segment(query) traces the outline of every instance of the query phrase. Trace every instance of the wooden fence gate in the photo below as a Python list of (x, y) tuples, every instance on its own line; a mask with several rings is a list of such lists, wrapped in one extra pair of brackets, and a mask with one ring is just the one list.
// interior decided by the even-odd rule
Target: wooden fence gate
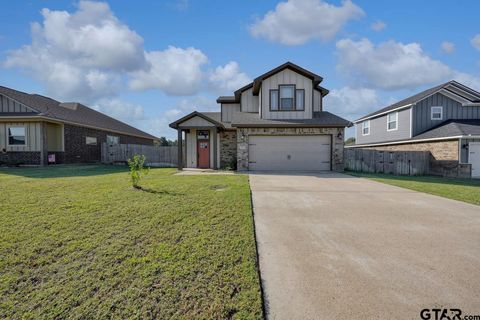
[(345, 158), (345, 168), (346, 170), (370, 173), (387, 173), (397, 175), (424, 175), (429, 173), (430, 159), (430, 152), (426, 151), (387, 151), (353, 148), (346, 148), (344, 156)]
[(173, 167), (177, 166), (178, 160), (178, 146), (154, 146), (131, 144), (127, 144), (109, 145), (105, 143), (102, 143), (102, 150), (101, 155), (102, 163), (108, 164), (121, 163), (127, 162), (127, 160), (132, 158), (135, 154), (144, 155), (146, 158), (146, 164), (150, 166), (163, 167)]

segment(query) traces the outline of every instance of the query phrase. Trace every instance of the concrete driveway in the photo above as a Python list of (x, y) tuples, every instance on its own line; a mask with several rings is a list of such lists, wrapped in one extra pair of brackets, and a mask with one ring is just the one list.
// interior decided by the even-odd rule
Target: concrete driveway
[(267, 316), (272, 319), (421, 319), (420, 311), (425, 308), (460, 308), (464, 314), (480, 314), (480, 207), (341, 174), (327, 173), (323, 174), (250, 174), (250, 181), (253, 197), (254, 215), (260, 262), (260, 269), (266, 302)]

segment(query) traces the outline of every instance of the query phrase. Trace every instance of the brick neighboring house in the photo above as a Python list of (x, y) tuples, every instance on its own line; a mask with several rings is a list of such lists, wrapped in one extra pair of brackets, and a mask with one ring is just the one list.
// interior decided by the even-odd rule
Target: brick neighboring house
[(346, 148), (364, 148), (391, 151), (429, 151), (432, 156), (433, 172), (456, 167), (469, 169), (472, 177), (480, 177), (480, 93), (456, 81), (451, 81), (424, 91), (367, 115), (355, 121), (356, 144)]
[(263, 170), (325, 170), (344, 171), (343, 157), (344, 129), (350, 122), (331, 113), (324, 111), (322, 101), (329, 91), (319, 85), (324, 78), (289, 61), (259, 76), (252, 82), (234, 92), (234, 96), (221, 96), (216, 100), (220, 105), (220, 112), (193, 112), (169, 125), (178, 131), (179, 151), (179, 168), (223, 168), (227, 167), (250, 171)]
[(123, 143), (153, 145), (157, 138), (122, 122), (78, 103), (63, 103), (41, 95), (24, 93), (16, 90), (0, 86), (0, 164), (10, 164), (43, 165), (47, 164), (49, 155), (55, 155), (55, 163), (82, 163), (99, 162), (101, 158), (101, 143), (106, 142), (113, 144)]

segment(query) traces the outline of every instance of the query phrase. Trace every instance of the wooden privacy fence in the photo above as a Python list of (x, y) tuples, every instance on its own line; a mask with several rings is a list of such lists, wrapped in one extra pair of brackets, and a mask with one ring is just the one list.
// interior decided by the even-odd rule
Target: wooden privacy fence
[(137, 154), (146, 156), (146, 164), (150, 166), (165, 167), (173, 167), (177, 166), (178, 160), (178, 146), (154, 146), (131, 144), (127, 144), (109, 145), (105, 143), (102, 143), (102, 150), (101, 155), (102, 163), (108, 164), (119, 163), (123, 163)]
[(429, 174), (430, 160), (430, 152), (426, 151), (386, 151), (352, 148), (347, 148), (345, 151), (345, 166), (346, 170), (370, 173), (387, 173), (397, 175), (424, 175)]

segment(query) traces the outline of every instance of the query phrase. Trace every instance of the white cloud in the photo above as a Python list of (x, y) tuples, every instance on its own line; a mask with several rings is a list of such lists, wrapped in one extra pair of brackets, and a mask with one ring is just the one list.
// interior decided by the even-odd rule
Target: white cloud
[(449, 54), (454, 52), (455, 50), (455, 44), (451, 42), (445, 41), (441, 43), (441, 48), (443, 52)]
[(42, 9), (43, 23), (33, 23), (31, 27), (32, 43), (15, 50), (9, 52), (4, 65), (11, 68), (16, 67), (24, 69), (44, 84), (49, 94), (61, 99), (74, 99), (86, 102), (94, 100), (100, 97), (112, 95), (119, 89), (118, 83), (121, 72), (141, 68), (146, 65), (143, 50), (143, 39), (115, 17), (106, 3), (85, 1), (79, 1), (77, 12), (55, 11), (47, 9)]
[(136, 90), (159, 89), (170, 95), (190, 95), (197, 92), (202, 84), (203, 73), (201, 67), (208, 62), (208, 58), (200, 50), (193, 48), (189, 48), (185, 49), (169, 46), (166, 50), (146, 52), (145, 57), (150, 66), (147, 70), (134, 71), (130, 83), (130, 88)]
[(95, 103), (92, 107), (96, 110), (106, 114), (114, 118), (126, 121), (139, 120), (144, 119), (144, 110), (142, 106), (135, 104), (129, 103), (119, 99), (115, 98), (116, 99), (101, 99)]
[(386, 42), (375, 45), (367, 39), (363, 39), (359, 41), (354, 41), (350, 39), (341, 39), (336, 45), (338, 57), (337, 70), (349, 78), (354, 84), (369, 87), (380, 88), (390, 90), (409, 88), (415, 88), (422, 85), (432, 84), (436, 84), (453, 76), (453, 70), (441, 62), (430, 58), (422, 49), (419, 43), (413, 43), (405, 44), (393, 41)]
[(471, 40), (471, 43), (473, 47), (480, 51), (480, 34), (475, 35)]
[(386, 28), (386, 23), (385, 23), (382, 21), (377, 21), (371, 24), (371, 29), (378, 32), (379, 31), (380, 31)]
[(362, 88), (352, 88), (347, 86), (340, 89), (333, 89), (324, 99), (324, 109), (331, 112), (348, 119), (353, 120), (361, 116), (378, 109), (380, 101), (376, 91), (372, 89)]
[(276, 42), (287, 45), (301, 45), (312, 39), (318, 39), (322, 41), (327, 41), (333, 38), (349, 20), (356, 19), (363, 17), (364, 13), (362, 9), (349, 0), (343, 1), (340, 7), (327, 3), (322, 0), (287, 0), (289, 1), (279, 3), (273, 11), (269, 11), (263, 18), (257, 21), (250, 27), (250, 31), (253, 36), (259, 38), (265, 38), (272, 42)]
[(209, 79), (213, 86), (218, 91), (231, 93), (252, 81), (245, 73), (241, 72), (238, 63), (234, 61), (232, 61), (223, 66), (219, 66), (210, 74)]

